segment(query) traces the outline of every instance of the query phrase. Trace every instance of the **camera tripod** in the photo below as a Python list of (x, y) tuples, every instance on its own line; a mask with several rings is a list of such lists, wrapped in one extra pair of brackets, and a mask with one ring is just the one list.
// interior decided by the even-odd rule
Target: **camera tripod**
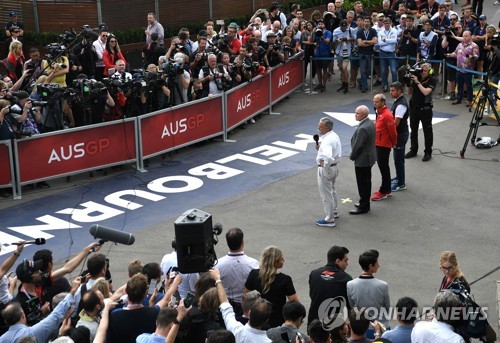
[[(472, 145), (475, 143), (477, 132), (479, 127), (489, 125), (482, 122), (486, 106), (489, 105), (493, 112), (495, 116), (497, 122), (497, 126), (500, 126), (500, 118), (498, 113), (495, 107), (495, 103), (498, 98), (497, 93), (497, 89), (491, 86), (488, 81), (488, 73), (483, 81), (479, 81), (481, 84), (481, 88), (475, 98), (473, 102), (477, 103), (469, 126), (469, 130), (463, 147), (459, 154), (463, 160), (466, 149), (468, 145), (469, 139)], [(470, 107), (468, 111), (471, 111)]]

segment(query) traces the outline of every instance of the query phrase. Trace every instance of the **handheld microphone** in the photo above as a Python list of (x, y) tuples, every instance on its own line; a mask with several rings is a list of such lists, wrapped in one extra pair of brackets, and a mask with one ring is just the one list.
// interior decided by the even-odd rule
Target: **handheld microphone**
[(96, 224), (95, 224), (90, 227), (89, 231), (92, 236), (96, 239), (100, 239), (105, 241), (109, 241), (126, 245), (132, 245), (135, 241), (135, 237), (130, 233), (124, 232), (109, 228)]
[(316, 146), (320, 145), (319, 144), (319, 135), (317, 134), (316, 133), (313, 137), (314, 141), (316, 142)]
[(15, 245), (18, 246), (24, 244), (29, 244), (42, 245), (46, 243), (46, 239), (44, 238), (37, 238), (33, 241), (27, 241), (19, 243), (11, 243), (11, 245)]

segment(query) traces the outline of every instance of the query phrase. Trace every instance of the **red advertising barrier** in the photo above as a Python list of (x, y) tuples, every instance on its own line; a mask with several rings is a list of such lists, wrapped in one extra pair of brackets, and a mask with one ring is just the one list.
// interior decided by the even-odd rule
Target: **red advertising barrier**
[(226, 93), (227, 130), (231, 129), (236, 125), (244, 121), (267, 108), (270, 104), (270, 99), (269, 82), (270, 75), (267, 74), (255, 79), (251, 82), (230, 91)]
[(273, 104), (277, 101), (284, 97), (285, 95), (303, 84), (304, 80), (304, 64), (302, 60), (292, 59), (294, 60), (289, 60), (284, 64), (271, 71), (271, 100)]
[(135, 118), (129, 120), (89, 126), (79, 129), (61, 131), (45, 135), (36, 136), (18, 141), (18, 159), (20, 174), (20, 179), (22, 183), (30, 181), (64, 175), (133, 160), (137, 159), (136, 152)]
[(9, 154), (9, 146), (5, 144), (1, 143), (0, 144), (0, 162), (1, 160), (0, 167), (0, 185), (8, 185), (12, 183), (11, 164)]
[(193, 102), (188, 105), (150, 115), (140, 117), (140, 135), (142, 143), (142, 156), (145, 158), (193, 142), (208, 138), (215, 135), (219, 135), (223, 133), (222, 101), (222, 96), (220, 96), (197, 102)]

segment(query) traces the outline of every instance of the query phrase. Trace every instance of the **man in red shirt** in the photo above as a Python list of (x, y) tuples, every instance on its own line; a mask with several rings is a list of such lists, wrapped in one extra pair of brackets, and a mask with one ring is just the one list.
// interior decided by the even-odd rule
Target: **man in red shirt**
[(376, 128), (376, 140), (377, 162), (382, 178), (382, 183), (379, 189), (371, 198), (371, 200), (376, 201), (385, 199), (391, 194), (391, 180), (389, 162), (390, 150), (397, 145), (397, 135), (395, 121), (393, 116), (386, 104), (386, 98), (384, 94), (376, 94), (373, 100), (374, 106), (376, 109), (376, 120), (375, 124)]

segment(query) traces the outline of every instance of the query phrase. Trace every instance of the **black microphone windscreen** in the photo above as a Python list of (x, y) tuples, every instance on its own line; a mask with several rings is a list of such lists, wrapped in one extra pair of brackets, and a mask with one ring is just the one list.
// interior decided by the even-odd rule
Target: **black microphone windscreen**
[(317, 144), (319, 141), (319, 135), (317, 134), (316, 133), (313, 137), (314, 140)]
[(38, 245), (44, 245), (46, 243), (46, 239), (44, 238), (36, 238), (35, 240), (35, 244)]
[(135, 241), (135, 237), (130, 233), (124, 232), (117, 230), (109, 228), (96, 224), (91, 226), (89, 231), (92, 236), (97, 239), (101, 239), (112, 242), (127, 245), (132, 245)]

